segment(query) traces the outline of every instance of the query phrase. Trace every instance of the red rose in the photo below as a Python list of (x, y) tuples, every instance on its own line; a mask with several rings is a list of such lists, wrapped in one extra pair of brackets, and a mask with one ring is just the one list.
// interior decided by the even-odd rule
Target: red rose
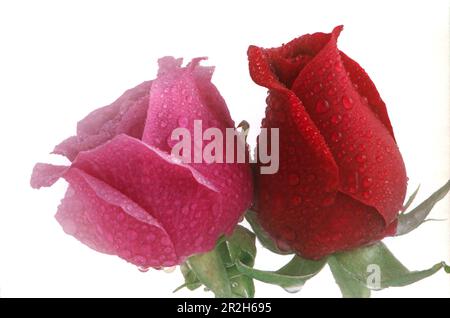
[(335, 252), (350, 249), (379, 240), (384, 237), (395, 233), (397, 216), (405, 196), (407, 180), (404, 164), (396, 143), (385, 105), (370, 78), (360, 66), (337, 48), (337, 39), (343, 27), (335, 27), (331, 34), (319, 33), (304, 35), (278, 48), (267, 49), (251, 46), (248, 51), (250, 72), (252, 78), (256, 83), (269, 89), (266, 114), (261, 126), (268, 128), (279, 127), (280, 143), (280, 167), (278, 173), (271, 175), (258, 175), (258, 218), (264, 228), (278, 243), (281, 248), (292, 250), (307, 258), (318, 259)]
[(49, 186), (62, 176), (69, 184), (69, 188), (58, 209), (56, 217), (66, 232), (97, 251), (117, 255), (134, 264), (144, 267), (172, 266), (180, 263), (193, 254), (210, 251), (220, 236), (231, 232), (251, 202), (252, 193), (251, 172), (248, 164), (228, 163), (224, 164), (182, 163), (171, 155), (172, 142), (171, 132), (180, 126), (192, 133), (194, 120), (202, 120), (203, 128), (214, 127), (221, 131), (234, 125), (224, 101), (211, 81), (213, 68), (198, 66), (200, 59), (195, 59), (186, 67), (181, 67), (182, 60), (167, 57), (160, 60), (159, 76), (153, 81), (145, 82), (126, 92), (112, 104), (94, 111), (77, 124), (77, 135), (66, 140), (55, 148), (55, 153), (64, 155), (73, 162), (69, 167), (40, 164), (36, 164), (31, 181), (33, 187)]

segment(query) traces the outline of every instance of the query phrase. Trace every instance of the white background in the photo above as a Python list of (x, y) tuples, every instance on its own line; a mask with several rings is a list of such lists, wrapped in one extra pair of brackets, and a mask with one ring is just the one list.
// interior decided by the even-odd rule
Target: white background
[[(345, 28), (339, 41), (340, 48), (360, 63), (370, 74), (387, 104), (398, 142), (408, 169), (410, 193), (420, 182), (422, 186), (417, 203), (449, 179), (449, 3), (445, 1), (222, 1), (159, 1), (10, 1), (2, 1), (0, 5), (0, 136), (1, 140), (0, 191), (0, 296), (102, 296), (173, 297), (172, 290), (182, 282), (181, 274), (152, 271), (141, 273), (133, 266), (115, 257), (94, 252), (63, 232), (53, 217), (66, 186), (62, 180), (54, 188), (37, 191), (29, 188), (29, 178), (34, 163), (40, 161), (64, 162), (48, 155), (55, 144), (74, 133), (76, 122), (95, 108), (108, 104), (128, 88), (155, 76), (157, 58), (166, 55), (190, 58), (200, 56), (210, 56), (209, 64), (217, 66), (213, 80), (225, 98), (236, 122), (245, 119), (251, 123), (252, 133), (250, 140), (254, 140), (264, 111), (265, 89), (255, 86), (248, 74), (246, 52), (249, 43), (269, 47), (278, 45), (302, 34), (320, 31), (329, 32), (335, 25), (344, 24)], [(450, 261), (449, 220), (442, 222), (430, 222), (405, 237), (385, 240), (396, 256), (410, 269), (424, 269), (441, 260)], [(339, 297), (339, 291), (327, 268), (307, 284), (300, 294), (288, 294), (278, 287), (257, 283), (257, 297)], [(450, 276), (441, 271), (433, 277), (408, 287), (375, 292), (373, 296), (402, 297), (450, 297)], [(276, 269), (288, 259), (260, 250), (256, 267), (264, 269)], [(449, 198), (435, 206), (432, 217), (449, 218)], [(211, 296), (201, 290), (192, 292), (182, 290), (174, 296), (198, 297)]]

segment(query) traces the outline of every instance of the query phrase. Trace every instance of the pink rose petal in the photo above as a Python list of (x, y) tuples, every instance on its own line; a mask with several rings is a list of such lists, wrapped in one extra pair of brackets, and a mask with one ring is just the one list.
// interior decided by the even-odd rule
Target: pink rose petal
[(138, 140), (125, 135), (119, 135), (109, 142), (91, 151), (80, 153), (72, 165), (101, 180), (119, 191), (143, 208), (150, 214), (161, 222), (173, 241), (177, 252), (181, 257), (208, 250), (214, 246), (217, 237), (224, 232), (223, 224), (218, 224), (217, 220), (224, 218), (237, 220), (242, 211), (237, 211), (230, 215), (222, 215), (222, 198), (212, 184), (199, 173), (190, 167), (173, 160), (166, 154), (144, 144)]
[(119, 134), (123, 133), (136, 138), (141, 138), (144, 127), (146, 114), (148, 105), (148, 97), (151, 85), (151, 81), (146, 81), (135, 87), (126, 91), (123, 95), (110, 105), (95, 110), (78, 123), (77, 130), (77, 135), (70, 137), (55, 147), (54, 153), (66, 156), (69, 160), (73, 161), (79, 152), (92, 149)]
[(155, 266), (171, 266), (177, 264), (177, 258), (171, 240), (162, 226), (141, 207), (119, 192), (105, 183), (76, 168), (71, 168), (63, 177), (69, 182), (70, 187), (58, 210), (56, 217), (66, 233), (72, 235), (85, 244), (98, 251), (109, 254), (115, 254), (138, 266), (146, 267)]
[(67, 170), (67, 166), (58, 166), (49, 164), (39, 163), (35, 165), (33, 170), (31, 179), (30, 184), (33, 188), (38, 189), (42, 187), (48, 187), (54, 184), (63, 174)]
[[(224, 101), (217, 89), (210, 81), (214, 69), (199, 66), (200, 59), (195, 59), (187, 67), (181, 68), (179, 60), (164, 58), (159, 61), (161, 68), (165, 70), (159, 73), (158, 78), (153, 81), (151, 90), (146, 124), (142, 140), (146, 143), (170, 154), (173, 145), (170, 141), (172, 132), (175, 128), (183, 127), (189, 130), (194, 137), (194, 120), (201, 120), (203, 131), (211, 127), (220, 129), (225, 137), (225, 129), (235, 127)], [(252, 195), (251, 172), (248, 164), (240, 164), (236, 163), (220, 164), (195, 163), (190, 164), (215, 185), (227, 203), (222, 214), (229, 216), (222, 221), (226, 224), (227, 234), (236, 223), (236, 213), (241, 214), (248, 208)], [(204, 142), (203, 147), (208, 143)]]

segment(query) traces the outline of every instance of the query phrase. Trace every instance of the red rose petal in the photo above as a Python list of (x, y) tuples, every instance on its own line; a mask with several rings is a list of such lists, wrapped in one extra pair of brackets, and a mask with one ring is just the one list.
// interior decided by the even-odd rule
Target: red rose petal
[(55, 147), (54, 153), (66, 156), (69, 160), (73, 161), (79, 152), (92, 149), (119, 134), (123, 133), (136, 138), (141, 138), (144, 127), (148, 103), (148, 97), (152, 81), (148, 81), (128, 90), (112, 104), (95, 110), (78, 123), (77, 130), (77, 135), (70, 137)]
[[(296, 207), (302, 201), (310, 205), (318, 205), (327, 198), (336, 194), (338, 183), (338, 172), (336, 164), (324, 140), (299, 99), (289, 90), (280, 83), (271, 71), (267, 57), (260, 48), (250, 47), (248, 52), (250, 69), (250, 74), (256, 83), (270, 89), (270, 93), (263, 128), (279, 128), (280, 143), (279, 147), (280, 159), (280, 170), (275, 174), (266, 175), (258, 173), (258, 180), (261, 191), (260, 202), (262, 206), (261, 213), (267, 213), (266, 217), (271, 218), (272, 211)], [(289, 178), (296, 181), (289, 187), (285, 187)], [(272, 221), (276, 222), (276, 216)]]
[(287, 244), (291, 248), (300, 253), (303, 257), (317, 260), (338, 250), (340, 251), (347, 250), (376, 241), (380, 237), (384, 236), (385, 226), (384, 220), (376, 210), (357, 201), (342, 193), (338, 193), (332, 206), (307, 207), (281, 210), (272, 210), (270, 220), (263, 214), (261, 219), (263, 227), (270, 232), (275, 239), (281, 241), (280, 247)]
[(302, 69), (323, 46), (330, 39), (330, 34), (322, 33), (315, 33), (313, 34), (307, 34), (293, 40), (277, 48), (266, 49), (262, 52), (266, 55), (270, 65), (274, 68), (273, 70), (279, 79), (286, 87), (290, 88), (292, 84)]
[[(354, 87), (341, 60), (340, 54), (336, 45), (337, 38), (341, 30), (337, 28), (333, 31), (331, 39), (306, 67), (301, 72), (293, 85), (292, 89), (302, 101), (310, 115), (324, 137), (339, 167), (340, 181), (339, 190), (367, 205), (375, 207), (385, 220), (388, 225), (395, 219), (401, 207), (406, 191), (406, 174), (404, 164), (397, 146), (390, 132), (382, 122), (376, 117), (364, 98)], [(319, 106), (326, 102), (330, 107), (327, 112), (320, 111)], [(318, 93), (311, 94), (317, 84), (322, 88)], [(332, 118), (341, 118), (339, 123), (334, 123)]]
[(368, 104), (379, 120), (385, 125), (386, 129), (390, 132), (391, 136), (395, 139), (394, 134), (387, 111), (386, 106), (376, 88), (375, 85), (370, 78), (363, 68), (355, 61), (340, 51), (341, 60), (345, 68), (349, 74), (350, 79), (354, 85), (359, 94), (360, 95), (366, 97), (368, 100)]

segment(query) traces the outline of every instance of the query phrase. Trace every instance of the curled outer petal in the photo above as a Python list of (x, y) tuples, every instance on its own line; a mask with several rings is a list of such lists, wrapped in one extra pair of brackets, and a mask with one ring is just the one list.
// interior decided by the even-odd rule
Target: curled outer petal
[[(279, 48), (265, 49), (249, 47), (250, 73), (255, 82), (269, 89), (268, 105), (262, 127), (280, 127), (280, 172), (274, 175), (258, 175), (257, 179), (259, 191), (259, 218), (266, 230), (285, 248), (294, 250), (305, 257), (317, 259), (334, 252), (349, 249), (375, 241), (395, 231), (397, 213), (400, 209), (406, 192), (406, 173), (402, 158), (396, 144), (385, 106), (369, 77), (360, 66), (337, 49), (336, 42), (342, 27), (336, 27), (331, 34), (319, 33), (303, 36)], [(302, 139), (319, 140), (321, 147), (314, 148), (301, 143)], [(319, 157), (326, 158), (328, 164), (324, 164)], [(325, 168), (335, 166), (335, 170)]]

